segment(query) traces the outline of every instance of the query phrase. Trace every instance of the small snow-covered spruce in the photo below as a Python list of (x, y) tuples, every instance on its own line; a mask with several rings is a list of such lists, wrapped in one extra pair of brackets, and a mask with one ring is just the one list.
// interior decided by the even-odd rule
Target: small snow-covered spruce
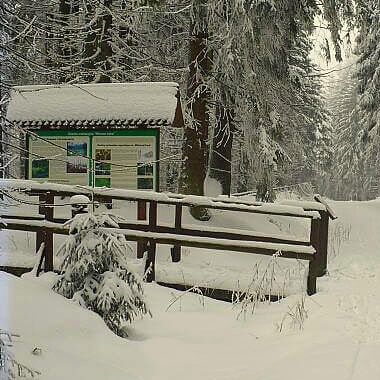
[(105, 231), (103, 227), (111, 227), (118, 228), (119, 218), (113, 215), (107, 214), (96, 215), (90, 213), (86, 214), (79, 214), (66, 223), (69, 225), (69, 236), (65, 244), (60, 247), (58, 254), (64, 256), (61, 269), (63, 273), (53, 287), (58, 293), (77, 302), (82, 306), (95, 312), (101, 316), (109, 328), (116, 334), (123, 337), (127, 336), (125, 326), (136, 318), (150, 313), (145, 300), (141, 279), (128, 268), (127, 256), (131, 248), (122, 234)]
[(20, 363), (14, 356), (9, 349), (12, 345), (12, 339), (15, 335), (7, 331), (0, 329), (0, 380), (6, 380), (24, 378), (36, 378), (41, 373), (32, 369)]

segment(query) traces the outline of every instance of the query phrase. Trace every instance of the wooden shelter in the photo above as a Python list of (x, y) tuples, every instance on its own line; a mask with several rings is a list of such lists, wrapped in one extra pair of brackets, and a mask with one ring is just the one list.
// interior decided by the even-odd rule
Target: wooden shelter
[(141, 82), (139, 83), (117, 83), (19, 86), (12, 89), (7, 115), (8, 123), (18, 128), (26, 133), (27, 164), (25, 166), (25, 178), (41, 181), (52, 181), (65, 184), (89, 185), (149, 190), (159, 190), (160, 131), (164, 128), (178, 128), (182, 131), (184, 124), (179, 92), (178, 84), (170, 82)]

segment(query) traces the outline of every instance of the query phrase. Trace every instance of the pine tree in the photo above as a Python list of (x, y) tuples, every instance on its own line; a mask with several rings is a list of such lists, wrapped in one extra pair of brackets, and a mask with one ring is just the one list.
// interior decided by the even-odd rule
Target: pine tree
[[(203, 0), (131, 1), (62, 0), (55, 2), (46, 0), (42, 9), (26, 0), (19, 0), (16, 19), (12, 2), (8, 1), (7, 26), (18, 38), (9, 41), (21, 67), (25, 57), (35, 72), (33, 78), (14, 76), (16, 68), (12, 71), (9, 82), (13, 84), (43, 82), (123, 81), (168, 80), (181, 82), (186, 123), (183, 159), (183, 191), (203, 195), (203, 182), (208, 169), (222, 184), (224, 194), (230, 191), (232, 161), (241, 159), (233, 151), (233, 135), (239, 135), (244, 146), (237, 149), (246, 151), (244, 168), (248, 171), (244, 176), (251, 184), (262, 183), (264, 193), (278, 182), (294, 181), (291, 170), (303, 166), (298, 175), (304, 178), (316, 171), (314, 158), (317, 153), (308, 149), (312, 144), (323, 129), (321, 102), (316, 95), (319, 85), (306, 58), (309, 48), (308, 37), (313, 28), (314, 17), (319, 11), (319, 5), (313, 0), (268, 0), (252, 1), (230, 0)], [(322, 10), (331, 30), (336, 55), (339, 59), (341, 18), (351, 14), (351, 0), (322, 0)], [(159, 4), (160, 8), (157, 12), (150, 6)], [(8, 63), (12, 64), (12, 55), (7, 55)]]
[(357, 114), (359, 122), (362, 142), (364, 146), (363, 154), (364, 164), (370, 187), (374, 184), (379, 185), (380, 181), (380, 4), (378, 0), (360, 0), (357, 12), (359, 31), (356, 53), (358, 55), (357, 76), (359, 83), (358, 90), (359, 94), (357, 104)]
[(117, 217), (109, 214), (96, 215), (90, 213), (77, 215), (67, 223), (70, 228), (70, 234), (66, 243), (62, 245), (57, 254), (63, 256), (62, 269), (63, 273), (53, 287), (58, 293), (77, 302), (82, 306), (95, 312), (101, 316), (109, 328), (116, 334), (120, 336), (126, 336), (126, 324), (131, 322), (136, 318), (150, 313), (144, 297), (143, 288), (141, 281), (138, 276), (129, 269), (127, 256), (131, 249), (125, 239), (124, 235), (105, 231), (103, 227), (111, 227), (118, 228)]
[[(259, 187), (262, 199), (273, 199), (273, 187), (280, 179), (283, 183), (298, 178), (308, 181), (322, 166), (314, 163), (324, 158), (329, 158), (329, 147), (324, 144), (328, 140), (319, 138), (327, 126), (320, 91), (320, 83), (308, 56), (311, 46), (309, 39), (315, 16), (320, 11), (315, 1), (274, 1), (244, 2), (231, 0), (222, 2), (210, 0), (206, 3), (208, 11), (204, 22), (207, 27), (207, 52), (201, 55), (211, 58), (211, 67), (198, 73), (197, 77), (200, 82), (203, 94), (208, 94), (205, 99), (207, 111), (203, 121), (209, 124), (209, 130), (214, 130), (211, 143), (205, 136), (201, 142), (190, 139), (194, 135), (185, 136), (191, 147), (197, 149), (208, 144), (210, 149), (209, 175), (219, 181), (224, 193), (228, 194), (232, 161), (241, 157), (232, 157), (233, 134), (242, 132), (244, 149), (247, 153), (249, 175)], [(343, 10), (343, 2), (325, 1), (323, 10), (331, 29), (333, 42), (339, 56), (340, 41), (338, 32), (341, 28), (340, 17), (349, 13), (350, 1), (346, 2), (347, 12)], [(204, 163), (204, 154), (185, 155), (186, 165)], [(192, 102), (201, 92), (197, 91), (192, 97), (188, 92), (188, 101)], [(193, 7), (206, 5), (204, 1), (191, 3)], [(297, 178), (290, 171), (299, 167)], [(308, 148), (314, 144), (320, 145), (317, 150)], [(197, 170), (198, 176), (205, 171)]]
[(380, 99), (379, 91), (380, 85), (380, 5), (378, 1), (364, 0), (357, 2), (356, 19), (359, 31), (354, 52), (358, 56), (345, 64), (347, 68), (338, 75), (334, 91), (329, 100), (330, 109), (332, 114), (332, 125), (336, 134), (334, 164), (330, 174), (327, 178), (326, 189), (333, 198), (341, 199), (368, 200), (378, 195), (378, 185), (380, 178)]
[(13, 339), (16, 335), (4, 330), (0, 329), (0, 380), (7, 380), (23, 378), (37, 378), (40, 372), (30, 368), (21, 363), (17, 360), (13, 354), (10, 349), (12, 347)]
[(335, 147), (333, 158), (333, 164), (330, 171), (325, 179), (324, 192), (334, 199), (346, 199), (363, 200), (367, 198), (366, 180), (366, 170), (364, 170), (363, 144), (356, 105), (358, 96), (358, 82), (355, 76), (355, 65), (356, 59), (353, 59), (347, 62), (343, 63), (344, 69), (336, 73), (334, 80), (330, 85), (331, 86), (330, 93), (327, 98), (327, 103), (331, 116), (330, 122), (334, 133), (334, 139), (333, 143)]

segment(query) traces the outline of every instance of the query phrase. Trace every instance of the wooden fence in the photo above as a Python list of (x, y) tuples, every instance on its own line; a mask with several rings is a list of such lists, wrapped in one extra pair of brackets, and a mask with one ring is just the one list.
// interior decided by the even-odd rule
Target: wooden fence
[[(124, 234), (127, 240), (137, 241), (137, 255), (140, 259), (147, 250), (146, 268), (150, 267), (147, 281), (155, 281), (156, 244), (172, 244), (171, 253), (173, 262), (181, 261), (181, 247), (191, 247), (229, 250), (264, 255), (273, 255), (281, 251), (281, 257), (310, 261), (307, 283), (307, 291), (309, 295), (316, 293), (316, 278), (325, 274), (327, 266), (328, 219), (334, 219), (335, 215), (319, 196), (315, 197), (316, 202), (298, 202), (285, 205), (243, 201), (236, 198), (221, 197), (213, 198), (138, 191), (70, 186), (19, 180), (0, 180), (0, 189), (5, 193), (11, 194), (16, 191), (39, 197), (39, 216), (2, 215), (1, 217), (6, 226), (2, 228), (36, 232), (36, 247), (40, 247), (41, 243), (45, 243), (44, 256), (44, 271), (53, 271), (53, 234), (68, 234), (68, 228), (64, 226), (65, 219), (54, 218), (54, 197), (70, 196), (80, 194), (88, 196), (92, 203), (98, 200), (109, 202), (116, 200), (132, 201), (136, 203), (136, 223), (119, 223), (119, 229), (108, 230)], [(211, 228), (195, 226), (184, 226), (182, 222), (183, 207), (199, 206), (214, 210), (233, 211), (245, 213), (306, 219), (310, 221), (310, 230), (309, 239), (301, 240), (293, 237), (271, 236), (260, 233), (235, 230), (216, 230)], [(159, 203), (175, 207), (174, 222), (172, 227), (159, 224), (157, 212)]]

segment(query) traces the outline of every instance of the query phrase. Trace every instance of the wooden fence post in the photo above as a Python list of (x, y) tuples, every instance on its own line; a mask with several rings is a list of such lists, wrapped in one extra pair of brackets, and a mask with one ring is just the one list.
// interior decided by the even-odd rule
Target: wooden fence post
[(321, 238), (322, 220), (323, 219), (320, 218), (316, 219), (312, 219), (311, 226), (311, 234), (310, 241), (313, 247), (315, 248), (316, 252), (313, 259), (315, 267), (315, 273), (317, 277), (323, 276), (324, 274), (323, 259), (322, 255)]
[[(41, 229), (36, 233), (36, 251), (40, 250), (41, 245), (45, 240), (45, 236), (44, 231), (45, 230)], [(45, 211), (43, 205), (46, 201), (45, 194), (40, 194), (39, 197), (39, 206), (38, 211), (40, 215), (45, 215)], [(42, 267), (42, 265), (46, 252), (46, 248), (44, 248), (43, 253), (42, 253), (38, 268), (37, 275), (38, 276), (40, 271)]]
[(313, 218), (311, 221), (310, 241), (315, 250), (314, 258), (309, 262), (309, 269), (307, 281), (307, 294), (312, 295), (316, 293), (316, 278), (320, 270), (321, 263), (320, 256), (320, 233), (321, 219)]
[[(146, 263), (145, 270), (149, 270), (149, 271), (147, 275), (147, 282), (151, 282), (155, 280), (155, 267), (156, 247), (156, 243), (154, 240), (150, 240), (148, 244), (148, 254)], [(149, 225), (152, 230), (154, 230), (157, 224), (157, 201), (150, 201), (149, 214)]]
[[(45, 272), (52, 271), (54, 270), (53, 255), (53, 233), (42, 228), (41, 231), (37, 232), (36, 241), (36, 249), (38, 250), (42, 243), (45, 244), (43, 257), (44, 259), (44, 268)], [(45, 216), (45, 221), (53, 221), (54, 207), (47, 207), (54, 204), (54, 195), (48, 192), (47, 193), (39, 195), (39, 213)], [(40, 263), (38, 268), (40, 272), (42, 263), (42, 259)]]
[[(137, 220), (146, 220), (146, 201), (140, 200), (137, 203)], [(143, 258), (144, 253), (146, 250), (146, 243), (142, 240), (137, 242), (137, 258)]]
[[(181, 230), (182, 224), (182, 205), (180, 204), (176, 204), (175, 209), (175, 232), (179, 234)], [(171, 252), (172, 262), (179, 262), (181, 259), (181, 246), (177, 245), (175, 245), (171, 248)]]
[(326, 274), (327, 270), (328, 247), (328, 243), (329, 223), (329, 216), (328, 212), (324, 211), (320, 211), (321, 218), (320, 235), (320, 269), (319, 276), (322, 276)]
[(317, 277), (315, 271), (315, 267), (313, 261), (315, 260), (311, 260), (309, 263), (309, 270), (307, 280), (307, 293), (309, 296), (315, 294), (316, 292), (316, 279)]
[(326, 210), (320, 211), (321, 219), (320, 243), (321, 247), (321, 267), (323, 271), (322, 275), (326, 274), (327, 270), (328, 248), (329, 225), (329, 221), (330, 217), (333, 220), (337, 218), (337, 217), (333, 209), (329, 205), (324, 198), (317, 194), (314, 196), (314, 200), (324, 205)]

